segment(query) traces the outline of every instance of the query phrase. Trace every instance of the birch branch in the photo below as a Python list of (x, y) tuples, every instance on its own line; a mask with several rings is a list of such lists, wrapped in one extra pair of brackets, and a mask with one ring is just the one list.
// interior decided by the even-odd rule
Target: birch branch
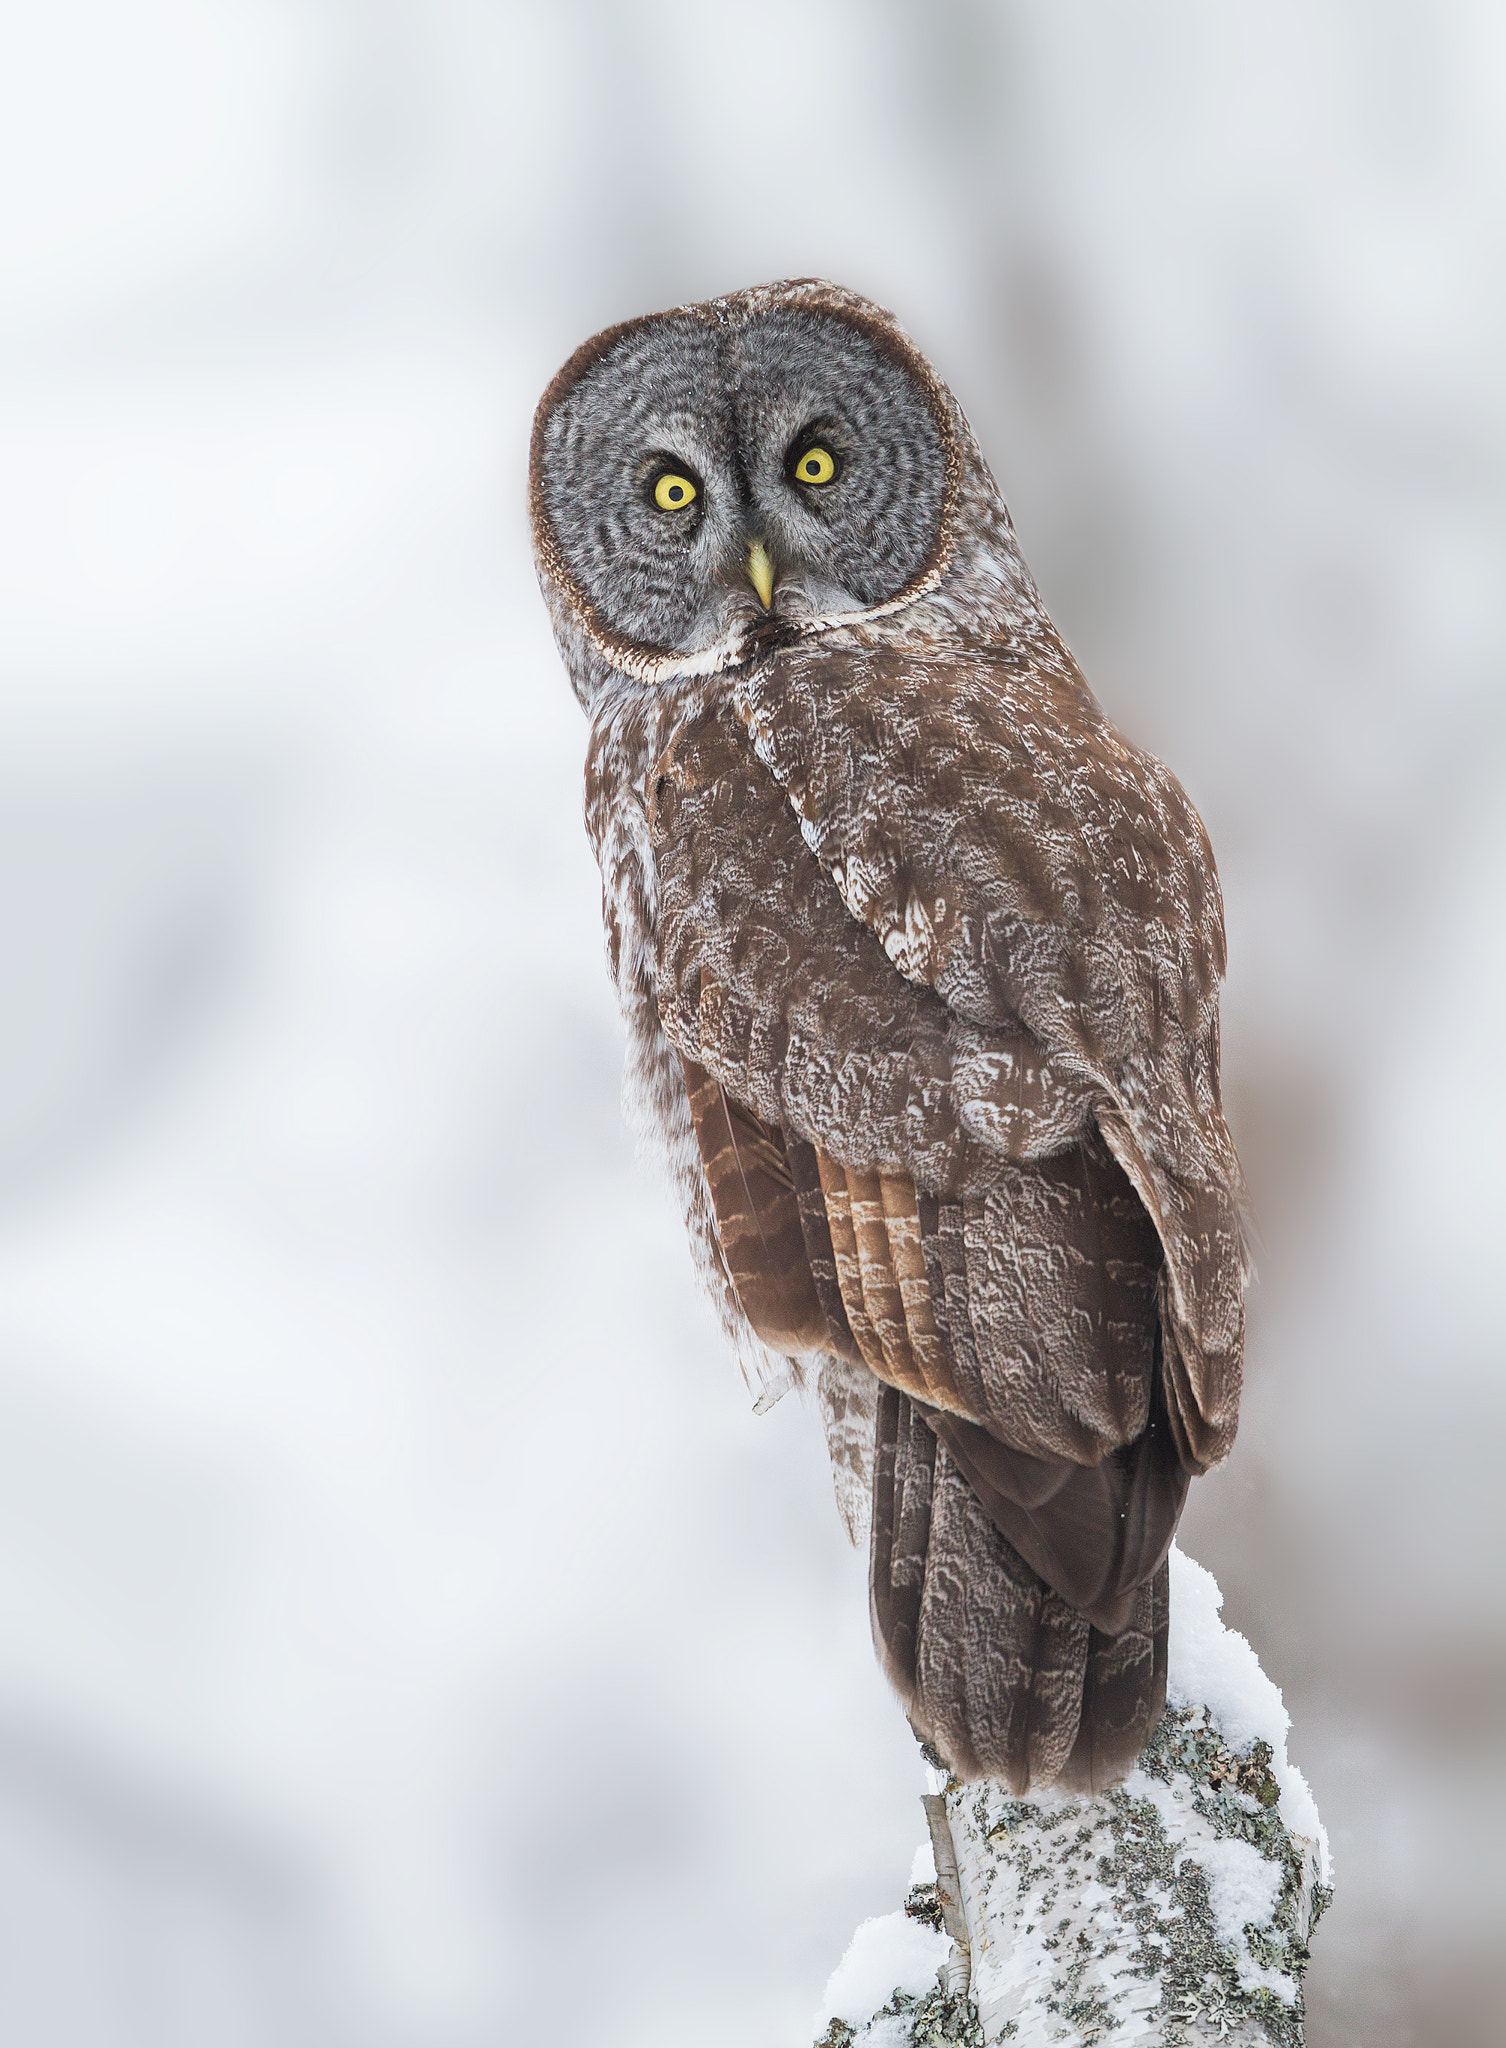
[(923, 1804), (931, 1840), (920, 1851), (905, 1911), (862, 1925), (829, 1984), (816, 2030), (821, 2048), (991, 2048), (993, 2044), (1189, 2048), (1302, 2048), (1302, 1984), (1311, 1933), (1331, 1896), (1328, 1844), (1312, 1795), (1285, 1753), (1289, 1716), (1248, 1643), (1218, 1618), (1222, 1597), (1211, 1575), (1173, 1549), (1167, 1713), (1136, 1769), (1122, 1785), (1096, 1798), (1050, 1792), (1019, 1799), (996, 1782), (961, 1784), (937, 1771)]

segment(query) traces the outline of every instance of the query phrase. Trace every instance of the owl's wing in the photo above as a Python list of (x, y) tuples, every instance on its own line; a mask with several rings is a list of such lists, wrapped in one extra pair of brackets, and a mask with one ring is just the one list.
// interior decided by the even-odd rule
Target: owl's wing
[(1105, 1629), (1119, 1629), (1168, 1548), (1187, 1483), (1158, 1394), (1156, 1287), (1162, 1252), (1142, 1204), (1094, 1129), (1092, 1088), (1052, 1067), (1017, 1020), (984, 1029), (955, 1017), (938, 995), (898, 975), (874, 934), (850, 915), (809, 849), (778, 783), (755, 757), (737, 720), (724, 711), (684, 730), (661, 763), (649, 805), (659, 889), (659, 1003), (666, 1030), (686, 1059), (688, 1092), (729, 1271), (750, 1322), (777, 1349), (835, 1351), (859, 1360), (922, 1408), (997, 1527), (1057, 1593)]
[(1247, 1198), (1219, 1099), (1217, 988), (1225, 963), (1222, 905), (1212, 854), (1202, 824), (1171, 772), (1114, 733), (1060, 643), (1043, 638), (1002, 647), (929, 653), (809, 651), (755, 665), (739, 686), (738, 709), (817, 857), (853, 915), (912, 985), (933, 992), (953, 1017), (982, 1030), (1027, 1031), (1058, 1084), (1090, 1092), (1093, 1120), (1151, 1216), (1163, 1248), (1162, 1317), (1170, 1419), (1183, 1460), (1196, 1471), (1222, 1458), (1234, 1438), (1242, 1368)]

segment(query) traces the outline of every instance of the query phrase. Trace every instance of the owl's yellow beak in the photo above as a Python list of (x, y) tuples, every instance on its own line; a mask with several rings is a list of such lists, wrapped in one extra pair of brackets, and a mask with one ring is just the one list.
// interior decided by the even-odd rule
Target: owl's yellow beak
[(775, 575), (773, 561), (762, 542), (755, 542), (750, 546), (747, 565), (748, 576), (765, 610), (771, 607)]

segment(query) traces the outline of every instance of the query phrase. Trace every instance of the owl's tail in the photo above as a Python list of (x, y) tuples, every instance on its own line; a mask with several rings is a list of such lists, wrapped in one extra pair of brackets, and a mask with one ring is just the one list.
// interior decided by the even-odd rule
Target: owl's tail
[(870, 1584), (875, 1642), (916, 1730), (962, 1779), (998, 1778), (1020, 1795), (1053, 1784), (1095, 1794), (1128, 1773), (1159, 1721), (1165, 1704), (1169, 1593), (1165, 1561), (1136, 1593), (1128, 1626), (1113, 1637), (1097, 1629), (1044, 1582), (1001, 1535), (949, 1453), (905, 1396), (884, 1385), (877, 1418)]

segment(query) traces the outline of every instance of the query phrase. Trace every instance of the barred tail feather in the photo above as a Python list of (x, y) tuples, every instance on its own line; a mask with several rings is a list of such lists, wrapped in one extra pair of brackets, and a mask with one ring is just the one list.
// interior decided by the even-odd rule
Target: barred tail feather
[(1127, 1774), (1161, 1716), (1165, 1698), (1168, 1580), (1165, 1562), (1139, 1591), (1130, 1623), (1117, 1637), (1102, 1633), (1047, 1585), (1000, 1533), (955, 1461), (906, 1396), (885, 1385), (879, 1395), (870, 1581), (874, 1630), (880, 1655), (916, 1730), (963, 1780), (990, 1776), (1009, 1784), (1018, 1796), (1054, 1784), (1094, 1793)]

